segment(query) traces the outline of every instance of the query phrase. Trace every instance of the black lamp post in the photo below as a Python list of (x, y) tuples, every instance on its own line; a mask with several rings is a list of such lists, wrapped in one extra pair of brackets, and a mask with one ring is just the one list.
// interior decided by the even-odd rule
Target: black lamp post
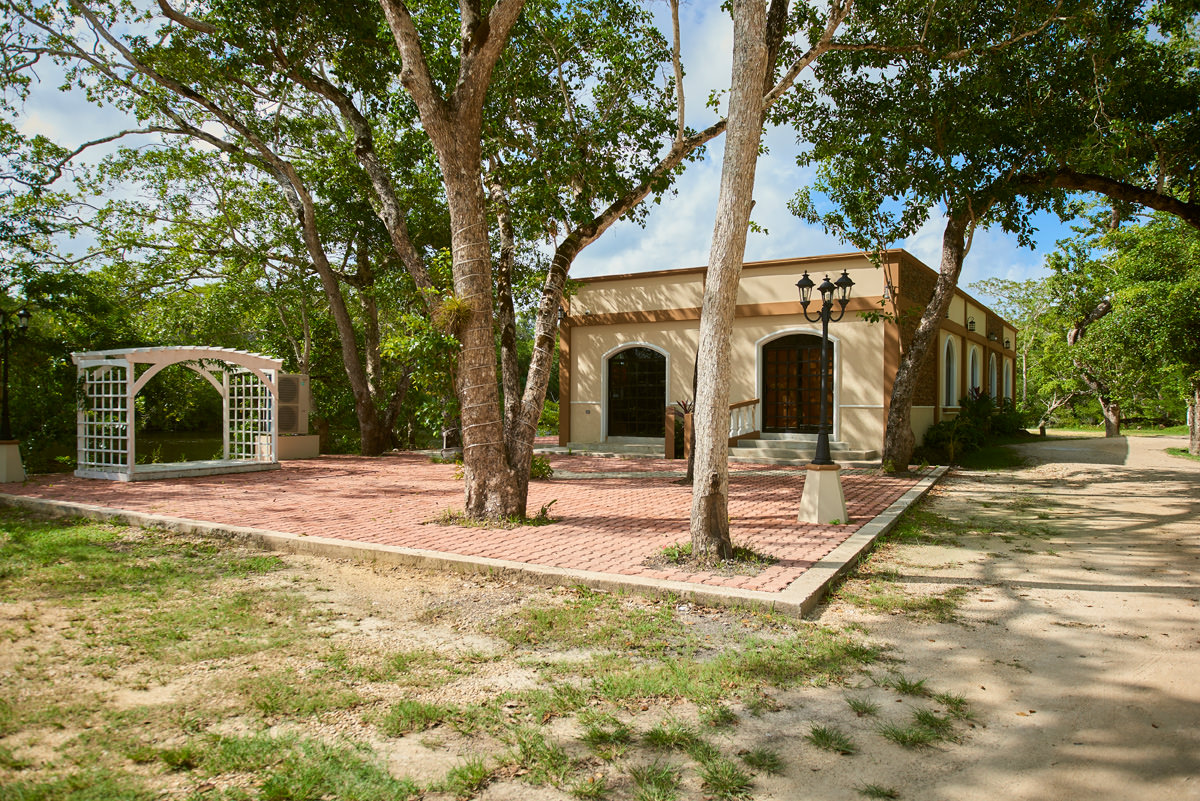
[[(3, 359), (2, 374), (3, 396), (0, 405), (0, 441), (12, 441), (9, 407), (9, 380), (8, 376), (9, 364), (9, 353), (11, 332), (9, 326), (10, 313), (0, 308), (0, 325), (3, 329)], [(23, 308), (15, 314), (18, 331), (23, 331), (27, 329), (31, 315), (27, 309)]]
[[(799, 291), (805, 319), (814, 323), (819, 320), (822, 325), (822, 339), (820, 363), (821, 389), (818, 433), (816, 449), (812, 465), (833, 465), (829, 442), (830, 426), (827, 421), (828, 372), (828, 327), (830, 322), (838, 322), (844, 315), (853, 283), (845, 270), (836, 282), (831, 282), (827, 274), (820, 286), (814, 284), (806, 271), (796, 285)], [(816, 317), (811, 317), (808, 310), (814, 286), (821, 295), (821, 307)], [(840, 306), (837, 316), (833, 317), (832, 307), (835, 296)]]

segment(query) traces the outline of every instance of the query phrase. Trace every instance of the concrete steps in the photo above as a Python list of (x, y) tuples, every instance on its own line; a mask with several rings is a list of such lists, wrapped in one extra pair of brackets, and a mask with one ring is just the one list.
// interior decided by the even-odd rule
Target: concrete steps
[(603, 443), (568, 443), (568, 448), (573, 451), (583, 451), (602, 454), (630, 455), (664, 457), (664, 437), (611, 437)]
[[(737, 445), (730, 448), (730, 461), (767, 463), (774, 464), (806, 464), (811, 461), (815, 454), (817, 435), (793, 433), (764, 433), (753, 439), (739, 439)], [(854, 449), (847, 443), (830, 440), (831, 457), (835, 462), (872, 461), (879, 458), (879, 451)]]
[[(730, 447), (729, 458), (731, 462), (742, 462), (789, 465), (807, 464), (814, 458), (816, 445), (816, 434), (789, 434), (767, 433), (752, 439), (739, 439), (737, 446)], [(569, 443), (567, 447), (570, 451), (622, 456), (662, 457), (664, 453), (664, 440), (660, 438), (617, 437), (602, 443)], [(854, 449), (847, 443), (831, 440), (830, 447), (832, 459), (837, 462), (863, 462), (879, 460), (879, 451)], [(555, 447), (554, 452), (563, 452)]]

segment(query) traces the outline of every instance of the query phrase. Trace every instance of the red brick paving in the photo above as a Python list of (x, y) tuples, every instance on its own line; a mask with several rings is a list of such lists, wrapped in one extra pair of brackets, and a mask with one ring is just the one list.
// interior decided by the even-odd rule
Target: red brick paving
[(453, 478), (454, 465), (434, 464), (416, 453), (382, 457), (326, 456), (313, 460), (284, 462), (279, 471), (125, 483), (60, 475), (35, 477), (26, 483), (1, 485), (0, 492), (234, 525), (564, 568), (778, 592), (916, 484), (917, 477), (893, 478), (853, 470), (842, 473), (851, 526), (821, 526), (795, 522), (806, 470), (800, 467), (731, 464), (729, 508), (733, 540), (779, 560), (755, 576), (728, 576), (649, 568), (642, 563), (672, 543), (687, 541), (691, 488), (674, 483), (679, 478), (644, 474), (680, 470), (682, 463), (656, 459), (616, 459), (581, 455), (550, 455), (550, 462), (558, 473), (586, 473), (596, 476), (532, 482), (528, 507), (530, 515), (552, 500), (553, 525), (508, 529), (484, 529), (427, 524), (448, 509), (463, 508), (462, 484)]

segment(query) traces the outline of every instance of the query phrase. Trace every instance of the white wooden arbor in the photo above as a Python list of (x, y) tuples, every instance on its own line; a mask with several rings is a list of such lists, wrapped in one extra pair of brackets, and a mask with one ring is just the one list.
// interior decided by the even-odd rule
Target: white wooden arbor
[[(71, 354), (78, 371), (77, 400), (77, 476), (125, 481), (278, 469), (278, 428), (276, 417), (279, 394), (278, 381), (283, 361), (261, 355), (227, 348), (174, 346), (79, 352)], [(221, 459), (163, 464), (136, 464), (135, 398), (148, 382), (164, 368), (180, 363), (205, 378), (221, 394), (223, 413), (223, 450)]]

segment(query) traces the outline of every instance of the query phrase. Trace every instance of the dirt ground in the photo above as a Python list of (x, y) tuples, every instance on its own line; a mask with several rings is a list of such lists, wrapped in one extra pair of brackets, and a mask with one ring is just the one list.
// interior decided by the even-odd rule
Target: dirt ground
[[(1187, 447), (1183, 438), (1091, 438), (1035, 443), (1021, 449), (1036, 465), (1012, 473), (954, 473), (935, 493), (934, 508), (959, 520), (990, 518), (1002, 528), (1032, 527), (1044, 536), (1018, 536), (976, 549), (903, 546), (892, 559), (908, 586), (972, 586), (957, 623), (919, 625), (904, 616), (881, 620), (839, 602), (822, 609), (820, 618), (827, 621), (863, 620), (875, 638), (890, 644), (912, 673), (933, 676), (938, 684), (968, 697), (981, 725), (965, 741), (914, 760), (885, 748), (855, 758), (910, 799), (1200, 799), (1200, 464), (1165, 454), (1166, 447)], [(811, 775), (779, 793), (779, 797), (824, 798)]]
[[(755, 715), (738, 708), (739, 723), (715, 737), (726, 754), (764, 747), (780, 753), (783, 773), (755, 777), (754, 799), (862, 799), (869, 788), (885, 788), (901, 799), (1200, 799), (1200, 463), (1167, 456), (1163, 449), (1182, 444), (1177, 438), (1082, 439), (1023, 445), (1032, 466), (1015, 472), (954, 472), (933, 492), (929, 509), (963, 526), (953, 543), (891, 545), (872, 559), (869, 570), (888, 573), (907, 593), (936, 595), (961, 586), (969, 590), (952, 621), (936, 622), (871, 611), (838, 598), (819, 610), (814, 620), (840, 628), (860, 625), (888, 650), (895, 672), (927, 682), (932, 691), (964, 695), (973, 717), (955, 740), (920, 749), (904, 748), (878, 735), (879, 719), (898, 719), (917, 703), (880, 685), (883, 667), (845, 687), (810, 687), (772, 693), (776, 711)], [(470, 657), (479, 666), (460, 680), (432, 683), (418, 693), (419, 700), (440, 704), (472, 703), (504, 691), (536, 687), (539, 675), (506, 642), (485, 633), (487, 622), (525, 605), (549, 602), (554, 592), (504, 580), (288, 556), (286, 569), (263, 577), (263, 588), (300, 588), (325, 609), (321, 646), (381, 652), (418, 648)], [(399, 738), (381, 738), (361, 713), (324, 715), (314, 735), (369, 743), (393, 775), (431, 782), (454, 766), (472, 745), (445, 728)], [(79, 670), (60, 684), (77, 693), (104, 692), (117, 707), (132, 708), (204, 697), (265, 667), (249, 656), (229, 661), (221, 685), (205, 679), (206, 663), (173, 678)], [(73, 643), (60, 635), (70, 623), (24, 604), (0, 604), (0, 628), (22, 628), (19, 647), (0, 648), (0, 674), (18, 678), (31, 649), (58, 649), (69, 662)], [(73, 734), (59, 725), (16, 733), (1, 742), (24, 760), (53, 760), (56, 746)], [(570, 799), (568, 792), (514, 778), (494, 780), (478, 797), (486, 801)], [(688, 627), (727, 636), (748, 623), (738, 612), (700, 609), (684, 604), (673, 611)], [(816, 749), (803, 740), (813, 723), (836, 723), (854, 738), (860, 752), (846, 756)], [(695, 709), (682, 704), (653, 704), (628, 711), (635, 729), (643, 731), (666, 716), (695, 721)], [(359, 690), (379, 709), (404, 693), (383, 684)], [(874, 701), (883, 707), (877, 716), (856, 717), (847, 707), (847, 695)], [(548, 724), (564, 740), (577, 735), (573, 718)], [(678, 797), (703, 797), (698, 780), (689, 774)], [(182, 777), (161, 788), (174, 798), (193, 790)], [(633, 797), (626, 785), (614, 788), (613, 799)], [(303, 652), (293, 659), (301, 677), (307, 669)], [(627, 598), (630, 608), (661, 603)]]

